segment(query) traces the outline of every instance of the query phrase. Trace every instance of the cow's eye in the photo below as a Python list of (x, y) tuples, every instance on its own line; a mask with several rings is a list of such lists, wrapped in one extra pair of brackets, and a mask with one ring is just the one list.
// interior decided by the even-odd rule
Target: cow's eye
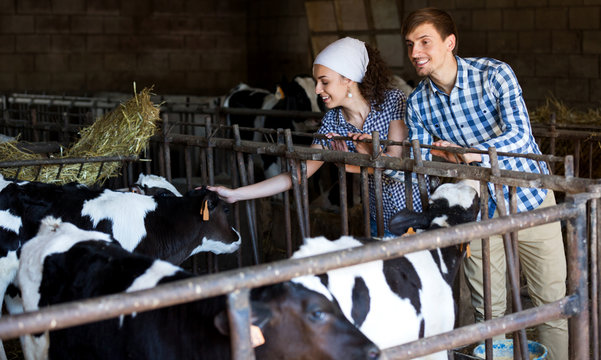
[(320, 310), (315, 310), (311, 312), (310, 315), (311, 320), (318, 322), (324, 321), (325, 320), (327, 315), (324, 311)]

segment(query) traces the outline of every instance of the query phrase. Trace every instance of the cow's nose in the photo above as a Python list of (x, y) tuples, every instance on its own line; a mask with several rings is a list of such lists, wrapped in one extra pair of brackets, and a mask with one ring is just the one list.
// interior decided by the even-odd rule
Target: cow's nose
[(378, 347), (374, 345), (367, 347), (367, 359), (372, 360), (376, 360), (380, 358), (380, 351)]

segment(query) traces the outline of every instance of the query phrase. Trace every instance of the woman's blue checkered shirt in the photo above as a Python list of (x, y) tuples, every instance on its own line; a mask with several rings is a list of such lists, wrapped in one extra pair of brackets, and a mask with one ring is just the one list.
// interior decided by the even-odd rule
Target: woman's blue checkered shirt
[[(335, 133), (345, 137), (349, 133), (363, 133), (370, 134), (374, 131), (378, 131), (381, 139), (386, 140), (388, 136), (390, 122), (404, 119), (406, 103), (406, 96), (401, 90), (393, 89), (386, 92), (386, 98), (381, 107), (380, 111), (376, 110), (374, 104), (371, 105), (371, 109), (365, 122), (362, 129), (358, 129), (344, 119), (341, 107), (339, 107), (329, 110), (324, 116), (322, 120), (322, 124), (318, 132), (320, 134)], [(388, 223), (391, 216), (400, 210), (406, 208), (405, 188), (403, 182), (397, 181), (387, 176), (382, 176), (383, 196), (383, 213), (385, 230), (388, 230)], [(372, 221), (376, 221), (375, 191), (373, 175), (369, 175), (370, 217)], [(414, 185), (412, 188), (414, 210), (422, 212), (418, 186)], [(351, 141), (346, 141), (349, 151), (358, 152)], [(327, 148), (327, 144), (322, 140), (315, 139), (314, 144), (320, 144)]]
[[(408, 99), (406, 122), (408, 126), (410, 139), (416, 139), (422, 144), (432, 144), (435, 137), (466, 147), (486, 150), (490, 147), (495, 147), (498, 152), (509, 152), (523, 154), (540, 154), (539, 148), (533, 137), (528, 114), (516, 76), (508, 64), (489, 58), (464, 58), (456, 57), (458, 66), (457, 80), (449, 96), (439, 88), (428, 78), (424, 78)], [(545, 163), (523, 158), (498, 156), (500, 169), (536, 173), (548, 174), (548, 169)], [(546, 196), (546, 190), (533, 188), (517, 188), (518, 211), (526, 211), (534, 209), (540, 205)], [(496, 207), (496, 200), (493, 183), (487, 184), (491, 195), (489, 203), (489, 216), (492, 216)], [(490, 167), (489, 155), (482, 155), (482, 161), (479, 166)], [(427, 160), (432, 159), (429, 150), (422, 150), (422, 157)], [(508, 206), (508, 187), (504, 185), (504, 195)]]

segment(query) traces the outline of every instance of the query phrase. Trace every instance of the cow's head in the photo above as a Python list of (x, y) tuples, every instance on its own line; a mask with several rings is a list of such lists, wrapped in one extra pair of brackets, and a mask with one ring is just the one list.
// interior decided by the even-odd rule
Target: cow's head
[(198, 222), (200, 223), (199, 230), (200, 237), (202, 237), (200, 245), (193, 250), (190, 256), (200, 252), (211, 252), (216, 254), (231, 253), (239, 249), (241, 242), (240, 234), (231, 226), (229, 219), (229, 209), (228, 204), (218, 198), (218, 194), (203, 187), (189, 192), (184, 197), (194, 199), (194, 209), (197, 213)]
[(259, 359), (367, 359), (374, 360), (379, 358), (380, 352), (376, 345), (372, 342), (352, 324), (348, 321), (337, 304), (319, 293), (309, 289), (298, 283), (287, 282), (255, 289), (252, 293), (252, 302), (253, 322), (260, 327), (265, 339), (265, 344), (255, 348), (255, 353)]

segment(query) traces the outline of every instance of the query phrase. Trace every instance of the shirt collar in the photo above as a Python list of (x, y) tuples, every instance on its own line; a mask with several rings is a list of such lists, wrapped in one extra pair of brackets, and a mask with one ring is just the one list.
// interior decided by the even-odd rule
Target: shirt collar
[[(468, 82), (468, 75), (466, 70), (467, 64), (464, 59), (456, 55), (455, 56), (456, 60), (458, 69), (457, 70), (457, 76), (456, 81), (454, 87), (459, 88), (463, 90)], [(429, 86), (432, 93), (436, 93), (436, 92), (447, 95), (446, 93), (440, 89), (436, 85), (429, 77), (426, 82)]]

